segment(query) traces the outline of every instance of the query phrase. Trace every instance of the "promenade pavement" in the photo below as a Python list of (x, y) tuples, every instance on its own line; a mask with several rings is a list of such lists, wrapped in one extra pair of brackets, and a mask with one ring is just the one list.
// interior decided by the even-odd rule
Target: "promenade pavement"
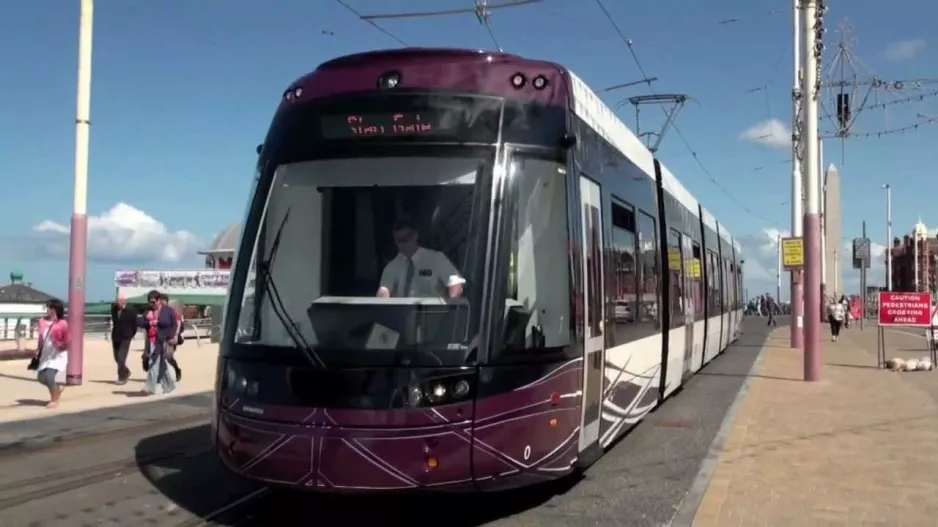
[[(789, 347), (789, 328), (779, 328), (770, 335), (751, 373), (734, 416), (729, 414), (723, 428), (722, 445), (707, 469), (707, 462), (697, 481), (704, 481), (702, 496), (689, 495), (682, 510), (698, 505), (686, 518), (696, 527), (765, 525), (770, 526), (848, 525), (931, 526), (938, 524), (938, 371), (898, 373), (877, 369), (876, 350), (877, 327), (870, 323), (862, 332), (854, 325), (835, 344), (824, 334), (822, 381), (815, 383), (802, 382), (802, 353)], [(927, 357), (921, 330), (889, 330), (886, 334), (887, 357)]]
[(35, 373), (27, 370), (28, 359), (0, 361), (0, 423), (41, 418), (56, 415), (79, 413), (103, 408), (120, 407), (145, 402), (151, 402), (157, 398), (175, 398), (204, 393), (213, 390), (218, 346), (205, 340), (200, 343), (190, 339), (177, 350), (177, 358), (183, 371), (183, 378), (173, 393), (165, 396), (143, 397), (140, 393), (144, 386), (145, 375), (141, 366), (142, 340), (135, 341), (128, 359), (128, 366), (133, 372), (129, 382), (123, 385), (116, 385), (116, 369), (110, 343), (100, 338), (86, 338), (84, 345), (84, 360), (83, 385), (68, 387), (63, 394), (59, 407), (52, 410), (45, 408), (49, 393), (36, 380)]

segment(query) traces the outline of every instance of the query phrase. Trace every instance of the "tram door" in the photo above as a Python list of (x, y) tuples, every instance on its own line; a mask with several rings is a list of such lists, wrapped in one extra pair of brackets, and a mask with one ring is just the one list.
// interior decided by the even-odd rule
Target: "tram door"
[(581, 424), (579, 435), (579, 448), (581, 452), (599, 440), (604, 364), (604, 336), (605, 302), (603, 256), (604, 252), (602, 226), (601, 196), (599, 184), (584, 176), (580, 176), (580, 193), (582, 236), (583, 243), (581, 253), (582, 264), (583, 318), (584, 322), (582, 411)]
[(694, 329), (695, 302), (694, 293), (695, 287), (693, 267), (693, 248), (692, 241), (687, 235), (681, 235), (681, 242), (683, 258), (682, 262), (684, 267), (682, 292), (684, 296), (682, 305), (685, 327), (684, 369), (682, 382), (693, 373), (693, 358), (696, 351), (694, 344), (695, 340)]

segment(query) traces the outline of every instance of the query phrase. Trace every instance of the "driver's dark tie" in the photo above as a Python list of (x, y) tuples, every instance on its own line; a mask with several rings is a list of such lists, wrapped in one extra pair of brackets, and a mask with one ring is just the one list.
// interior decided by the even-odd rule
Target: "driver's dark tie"
[(409, 297), (413, 296), (411, 291), (413, 284), (415, 272), (415, 267), (412, 259), (408, 258), (407, 261), (407, 267), (405, 277), (404, 286), (401, 293), (403, 297)]

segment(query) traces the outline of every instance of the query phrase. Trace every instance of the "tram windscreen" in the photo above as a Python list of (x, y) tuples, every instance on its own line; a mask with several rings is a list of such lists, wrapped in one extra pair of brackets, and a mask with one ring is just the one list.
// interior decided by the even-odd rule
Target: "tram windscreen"
[[(482, 266), (478, 252), (479, 225), (487, 224), (486, 193), (476, 190), (488, 159), (459, 157), (362, 157), (351, 159), (328, 159), (280, 165), (275, 172), (258, 235), (239, 318), (237, 344), (293, 347), (297, 340), (315, 349), (327, 365), (463, 364), (476, 329), (481, 300)], [(272, 295), (264, 280), (276, 283), (276, 292)], [(283, 318), (274, 312), (282, 306)]]

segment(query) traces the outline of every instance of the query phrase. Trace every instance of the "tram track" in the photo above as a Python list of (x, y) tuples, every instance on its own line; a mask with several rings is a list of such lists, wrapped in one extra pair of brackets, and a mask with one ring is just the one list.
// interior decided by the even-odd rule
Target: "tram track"
[(26, 454), (32, 454), (68, 450), (101, 442), (124, 439), (146, 433), (158, 434), (164, 432), (191, 425), (205, 424), (209, 422), (209, 416), (205, 414), (198, 414), (183, 417), (159, 421), (149, 421), (138, 424), (111, 430), (98, 430), (85, 432), (66, 437), (57, 436), (47, 439), (43, 438), (34, 440), (16, 442), (0, 446), (0, 462)]
[(167, 450), (143, 457), (116, 461), (70, 469), (10, 482), (0, 485), (0, 512), (35, 500), (43, 499), (129, 475), (148, 466), (195, 457), (212, 451), (202, 446), (195, 446)]

